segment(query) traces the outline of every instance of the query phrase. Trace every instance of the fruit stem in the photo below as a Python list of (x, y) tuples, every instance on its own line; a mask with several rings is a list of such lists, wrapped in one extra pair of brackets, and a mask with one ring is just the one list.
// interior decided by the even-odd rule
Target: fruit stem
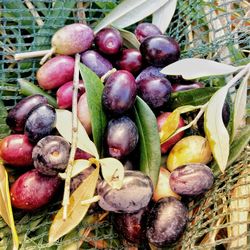
[(81, 202), (81, 205), (86, 205), (91, 204), (100, 200), (100, 196), (98, 195), (94, 196), (92, 198), (84, 200)]
[(116, 68), (114, 68), (112, 69), (107, 72), (101, 77), (101, 81), (103, 82), (112, 74), (117, 71)]
[(40, 65), (43, 65), (48, 59), (50, 57), (54, 54), (56, 49), (54, 48), (56, 47), (52, 47), (48, 52), (48, 53), (44, 55), (40, 62)]
[(51, 49), (49, 50), (44, 50), (29, 52), (18, 53), (14, 54), (14, 58), (16, 61), (21, 60), (32, 58), (39, 57), (41, 57), (47, 54), (51, 51)]
[(63, 219), (66, 220), (67, 218), (67, 211), (69, 203), (70, 191), (70, 187), (71, 177), (73, 166), (75, 154), (77, 146), (77, 132), (78, 128), (77, 109), (77, 100), (79, 81), (79, 71), (80, 55), (76, 53), (75, 58), (74, 74), (73, 87), (72, 108), (72, 141), (70, 154), (69, 158), (68, 165), (65, 172), (66, 173), (66, 177), (64, 190), (63, 203), (62, 201), (63, 209)]

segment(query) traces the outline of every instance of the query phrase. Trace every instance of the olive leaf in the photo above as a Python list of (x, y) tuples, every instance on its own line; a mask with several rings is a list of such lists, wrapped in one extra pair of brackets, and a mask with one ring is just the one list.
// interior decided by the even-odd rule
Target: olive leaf
[(0, 139), (2, 139), (8, 135), (9, 135), (10, 131), (10, 130), (6, 123), (7, 111), (5, 107), (3, 102), (0, 99)]
[(82, 200), (86, 200), (91, 199), (94, 195), (99, 174), (99, 165), (97, 165), (96, 169), (87, 177), (73, 193), (70, 197), (68, 211), (68, 216), (66, 220), (63, 219), (63, 207), (58, 211), (53, 221), (49, 231), (49, 243), (53, 243), (61, 237), (69, 232), (79, 224), (86, 214), (91, 204), (86, 204), (82, 205)]
[(13, 249), (17, 250), (19, 245), (19, 241), (16, 229), (11, 205), (11, 201), (10, 197), (9, 188), (8, 175), (0, 159), (0, 215), (8, 225), (11, 229), (13, 242)]
[(89, 108), (91, 119), (92, 132), (93, 136), (93, 140), (95, 144), (100, 156), (102, 156), (104, 151), (103, 146), (103, 137), (107, 123), (107, 119), (102, 107), (102, 94), (104, 86), (102, 82), (98, 76), (91, 70), (89, 68), (82, 64), (80, 64), (80, 73), (84, 81), (87, 95), (88, 108)]
[(102, 175), (105, 180), (112, 188), (119, 189), (122, 187), (124, 175), (124, 168), (122, 163), (118, 160), (114, 158), (106, 158), (98, 160), (100, 161), (101, 167)]
[[(69, 142), (71, 143), (72, 139), (72, 112), (71, 112), (67, 110), (60, 109), (56, 109), (56, 128), (60, 134), (62, 136)], [(77, 147), (88, 153), (92, 154), (94, 156), (98, 159), (99, 159), (99, 157), (95, 144), (90, 140), (86, 131), (78, 119), (78, 123), (77, 138), (78, 138), (77, 143)]]
[[(90, 167), (90, 162), (88, 160), (80, 159), (79, 160), (75, 160), (73, 163), (71, 175), (71, 179), (72, 178), (76, 176), (89, 167)], [(62, 179), (66, 179), (66, 173), (59, 173), (59, 175)]]
[(163, 6), (153, 13), (152, 23), (158, 27), (162, 32), (164, 34), (166, 31), (171, 21), (176, 9), (177, 4), (177, 0), (168, 0)]
[(247, 95), (247, 91), (249, 74), (247, 74), (243, 79), (241, 84), (240, 85), (236, 94), (234, 104), (233, 123), (232, 129), (231, 140), (233, 140), (239, 129), (243, 125), (245, 125), (244, 118), (246, 114)]
[(116, 28), (118, 29), (123, 39), (123, 45), (128, 48), (130, 48), (139, 49), (140, 45), (140, 43), (136, 37), (133, 33), (126, 30), (115, 27)]
[(188, 59), (183, 59), (173, 63), (167, 66), (161, 70), (161, 74), (162, 73), (166, 75), (180, 75), (185, 79), (195, 79), (195, 78), (211, 76), (222, 75), (233, 73), (239, 70), (239, 67), (235, 67), (230, 65), (225, 64), (206, 59), (192, 58), (186, 58)]
[(151, 0), (124, 0), (111, 11), (108, 15), (104, 17), (100, 23), (96, 26), (95, 31), (96, 32), (97, 32), (103, 28), (111, 24), (119, 28), (124, 28), (129, 26), (141, 20), (150, 15), (163, 6), (168, 0), (157, 0), (159, 1)]
[(155, 187), (158, 180), (160, 166), (161, 160), (160, 141), (157, 124), (156, 118), (154, 114), (147, 104), (139, 97), (137, 96), (135, 106), (135, 117), (136, 125), (138, 129), (139, 133), (139, 137), (140, 159), (140, 170), (151, 177), (151, 178)]

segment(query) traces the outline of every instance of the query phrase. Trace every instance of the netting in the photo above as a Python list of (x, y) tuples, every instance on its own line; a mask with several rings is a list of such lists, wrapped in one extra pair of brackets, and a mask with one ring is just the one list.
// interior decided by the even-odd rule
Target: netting
[[(40, 59), (29, 59), (24, 61), (16, 62), (13, 58), (13, 53), (46, 49), (50, 48), (50, 38), (57, 29), (67, 24), (75, 22), (86, 22), (93, 27), (107, 13), (113, 8), (118, 1), (75, 1), (69, 0), (65, 1), (39, 0), (28, 1), (10, 0), (1, 0), (0, 4), (1, 8), (0, 20), (1, 24), (0, 79), (0, 97), (8, 109), (23, 97), (19, 93), (19, 86), (16, 78), (24, 78), (36, 83), (36, 73)], [(246, 149), (233, 165), (228, 168), (225, 174), (217, 177), (214, 187), (206, 195), (188, 203), (190, 211), (189, 216), (189, 223), (186, 231), (178, 245), (172, 248), (191, 249), (249, 249), (250, 225), (249, 211), (250, 183), (249, 149)], [(248, 1), (240, 0), (219, 0), (215, 1), (197, 0), (180, 0), (171, 24), (167, 31), (167, 35), (174, 37), (181, 45), (182, 57), (192, 57), (207, 58), (230, 64), (241, 65), (249, 63), (250, 41), (250, 21), (249, 17), (250, 7)], [(95, 249), (101, 245), (108, 249), (125, 249), (124, 244), (114, 230), (110, 218), (106, 217), (99, 223), (91, 223), (91, 218), (87, 218), (72, 232), (52, 246), (48, 244), (48, 231), (54, 214), (58, 207), (58, 203), (32, 214), (15, 213), (15, 219), (19, 236), (22, 243), (20, 249), (68, 249), (72, 247), (86, 249)], [(4, 222), (0, 218), (0, 249), (11, 249), (11, 232)], [(210, 78), (210, 83), (214, 86), (221, 84), (220, 78)], [(89, 234), (88, 229), (90, 225), (93, 230)], [(145, 250), (145, 245), (139, 247)]]

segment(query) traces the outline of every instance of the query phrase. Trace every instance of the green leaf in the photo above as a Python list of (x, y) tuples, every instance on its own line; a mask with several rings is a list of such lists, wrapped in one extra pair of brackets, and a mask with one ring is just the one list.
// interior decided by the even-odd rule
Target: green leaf
[[(72, 123), (72, 112), (71, 112), (67, 110), (60, 109), (56, 109), (56, 128), (60, 134), (64, 137), (64, 139), (71, 143), (72, 139), (72, 130), (73, 132)], [(78, 119), (77, 138), (77, 147), (90, 154), (94, 156), (98, 159), (99, 157), (95, 144), (90, 140), (86, 131)]]
[(171, 109), (174, 109), (181, 106), (188, 105), (193, 105), (195, 106), (202, 105), (209, 101), (212, 96), (219, 88), (209, 87), (205, 87), (207, 88), (191, 89), (193, 90), (181, 91), (175, 92), (171, 94), (170, 105), (171, 105)]
[(103, 138), (105, 130), (107, 123), (107, 119), (102, 107), (102, 94), (104, 86), (102, 82), (98, 76), (91, 70), (89, 68), (82, 64), (80, 64), (80, 72), (84, 82), (87, 95), (87, 100), (91, 118), (91, 122), (93, 138), (95, 144), (100, 155), (101, 157), (104, 153), (103, 144)]
[(6, 123), (7, 111), (5, 107), (3, 102), (0, 99), (0, 139), (2, 139), (10, 134), (10, 130)]
[(206, 59), (192, 58), (186, 58), (188, 59), (183, 59), (173, 63), (167, 66), (161, 70), (161, 74), (162, 73), (166, 75), (180, 75), (185, 79), (195, 79), (201, 77), (213, 76), (230, 74), (235, 72), (239, 70), (239, 69), (240, 68), (229, 65), (221, 63)]
[(140, 159), (140, 170), (151, 177), (151, 178), (155, 187), (158, 179), (161, 160), (160, 141), (157, 124), (155, 115), (149, 107), (141, 98), (137, 97), (135, 105), (135, 119), (136, 123), (139, 133), (139, 137)]
[(204, 115), (204, 125), (205, 133), (208, 139), (211, 150), (215, 159), (219, 166), (221, 171), (224, 172), (225, 168), (226, 168), (229, 154), (229, 135), (227, 129), (226, 129), (222, 119), (222, 111), (223, 107), (227, 94), (228, 90), (228, 86), (224, 86), (215, 93), (210, 100)]
[(49, 243), (53, 243), (63, 236), (68, 233), (79, 224), (86, 214), (91, 204), (86, 204), (82, 205), (81, 203), (83, 200), (87, 200), (93, 197), (95, 192), (97, 182), (99, 174), (99, 166), (97, 166), (95, 170), (87, 177), (73, 193), (70, 197), (68, 209), (68, 216), (66, 220), (63, 219), (63, 207), (58, 211), (53, 221), (49, 231)]
[(126, 30), (115, 27), (117, 29), (118, 29), (123, 39), (123, 45), (128, 48), (132, 48), (137, 49), (139, 50), (140, 44), (136, 37), (133, 33)]
[(157, 0), (159, 1), (151, 0), (124, 0), (104, 18), (102, 20), (95, 28), (95, 32), (97, 32), (103, 28), (107, 26), (112, 24), (113, 25), (120, 28), (124, 28), (133, 24), (141, 20), (150, 15), (163, 6), (168, 0)]
[(13, 242), (13, 249), (17, 250), (19, 245), (19, 242), (14, 220), (11, 204), (9, 189), (8, 175), (2, 163), (1, 158), (0, 161), (0, 215), (8, 225), (11, 229)]

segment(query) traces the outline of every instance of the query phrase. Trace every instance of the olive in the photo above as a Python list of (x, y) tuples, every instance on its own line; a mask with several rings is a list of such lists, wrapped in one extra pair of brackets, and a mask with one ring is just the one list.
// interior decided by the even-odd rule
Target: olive
[(144, 39), (151, 36), (162, 35), (162, 33), (159, 28), (155, 25), (151, 23), (148, 23), (144, 22), (146, 23), (141, 23), (136, 27), (134, 32), (139, 42), (143, 42)]
[(162, 68), (158, 67), (150, 66), (146, 68), (140, 72), (140, 74), (136, 77), (136, 81), (137, 83), (141, 80), (151, 78), (157, 77), (158, 78), (164, 78), (165, 76), (164, 74), (160, 73), (160, 72)]

